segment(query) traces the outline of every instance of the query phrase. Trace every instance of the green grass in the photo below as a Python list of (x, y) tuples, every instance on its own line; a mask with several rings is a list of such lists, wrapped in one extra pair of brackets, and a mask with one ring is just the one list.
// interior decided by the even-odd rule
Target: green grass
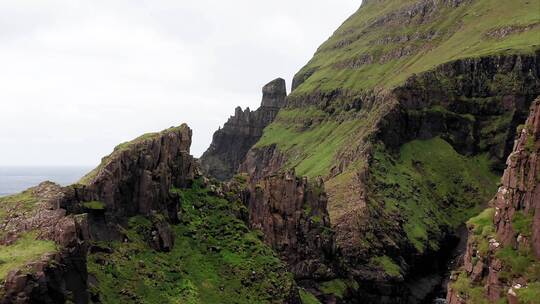
[(0, 222), (3, 221), (9, 210), (13, 210), (17, 212), (26, 211), (30, 211), (35, 205), (39, 200), (33, 195), (32, 190), (27, 190), (23, 192), (18, 194), (17, 194), (0, 198)]
[(493, 223), (493, 217), (495, 213), (495, 208), (487, 208), (478, 215), (474, 217), (467, 221), (467, 226), (474, 232), (468, 237), (474, 238), (477, 244), (477, 248), (482, 256), (486, 255), (489, 250), (489, 239), (493, 238), (496, 234), (495, 231), (495, 227)]
[(483, 210), (480, 214), (472, 218), (467, 221), (467, 226), (473, 228), (474, 233), (477, 234), (481, 234), (487, 229), (485, 228), (489, 228), (493, 226), (493, 217), (495, 213), (495, 209), (493, 208), (488, 208)]
[(458, 292), (461, 297), (467, 301), (467, 303), (482, 304), (489, 304), (490, 302), (486, 299), (484, 289), (482, 286), (476, 286), (472, 283), (468, 277), (465, 272), (460, 272), (456, 281), (451, 283), (451, 287)]
[(375, 257), (371, 259), (371, 263), (383, 269), (389, 276), (394, 277), (399, 277), (401, 274), (401, 270), (399, 266), (390, 258), (387, 256), (378, 256), (380, 257)]
[(531, 237), (532, 235), (532, 230), (533, 216), (530, 214), (526, 214), (525, 215), (523, 211), (516, 211), (512, 219), (512, 226), (515, 232), (522, 235), (527, 237)]
[[(392, 88), (402, 83), (413, 74), (427, 71), (443, 63), (463, 58), (509, 53), (531, 53), (540, 46), (540, 26), (535, 26), (529, 31), (511, 34), (501, 39), (487, 38), (486, 34), (494, 29), (512, 25), (522, 26), (540, 23), (540, 16), (537, 12), (540, 7), (540, 0), (518, 0), (514, 1), (494, 0), (480, 0), (454, 8), (443, 6), (428, 22), (421, 24), (414, 22), (407, 24), (401, 22), (375, 27), (370, 27), (374, 20), (389, 13), (411, 5), (414, 1), (387, 1), (374, 1), (363, 6), (340, 27), (329, 40), (322, 45), (311, 60), (299, 73), (300, 75), (315, 71), (303, 84), (294, 91), (293, 95), (308, 94), (315, 91), (331, 91), (337, 88), (357, 91), (378, 87)], [(430, 41), (418, 39), (405, 42), (392, 42), (386, 45), (377, 43), (381, 38), (437, 32), (437, 36)], [(335, 64), (368, 54), (374, 57), (374, 62), (356, 69), (336, 68)], [(409, 47), (414, 48), (412, 55), (396, 59), (383, 63), (379, 61), (384, 54)], [(337, 47), (342, 40), (353, 42), (345, 47)]]
[(311, 107), (307, 109), (281, 109), (275, 121), (266, 128), (262, 137), (254, 147), (258, 148), (276, 144), (280, 151), (288, 155), (286, 168), (295, 168), (296, 173), (301, 176), (307, 176), (311, 178), (319, 176), (326, 176), (335, 163), (337, 154), (359, 133), (359, 129), (364, 128), (368, 120), (364, 117), (347, 117), (340, 120), (332, 119), (321, 111)]
[(99, 201), (92, 201), (88, 202), (84, 202), (83, 205), (86, 209), (97, 210), (104, 210), (106, 206), (105, 205), (103, 202)]
[(530, 304), (540, 304), (540, 282), (535, 282), (530, 284), (525, 288), (520, 289), (517, 291), (519, 302), (519, 303)]
[(52, 241), (37, 240), (35, 233), (26, 233), (21, 235), (19, 239), (13, 244), (8, 246), (0, 245), (0, 281), (4, 281), (10, 270), (18, 269), (30, 262), (39, 259), (43, 254), (57, 251), (56, 244)]
[(304, 304), (321, 304), (321, 302), (312, 294), (310, 292), (303, 289), (300, 289), (300, 295), (301, 303)]
[[(153, 251), (145, 242), (142, 231), (146, 231), (150, 224), (148, 219), (141, 217), (132, 218), (125, 232), (130, 240), (128, 243), (116, 242), (102, 244), (111, 247), (115, 251), (111, 254), (92, 254), (89, 258), (89, 270), (97, 279), (100, 284), (96, 287), (103, 303), (123, 303), (136, 300), (145, 303), (282, 303), (284, 299), (295, 287), (292, 275), (286, 271), (285, 266), (268, 246), (263, 243), (261, 233), (254, 231), (250, 231), (242, 221), (235, 217), (238, 202), (230, 202), (210, 195), (196, 183), (192, 189), (179, 191), (181, 195), (181, 223), (173, 227), (175, 235), (175, 246), (171, 252), (161, 253)], [(103, 266), (102, 260), (109, 261)]]
[(326, 175), (334, 162), (336, 154), (340, 148), (359, 126), (358, 121), (347, 121), (342, 123), (331, 121), (327, 121), (306, 130), (298, 130), (292, 125), (277, 122), (267, 127), (261, 140), (257, 143), (256, 147), (266, 146), (273, 143), (277, 143), (279, 149), (291, 155), (288, 166), (295, 168), (297, 174), (311, 177), (322, 176)]
[(506, 278), (510, 278), (522, 276), (526, 276), (528, 271), (530, 270), (534, 263), (536, 263), (530, 252), (517, 250), (509, 246), (506, 246), (496, 252), (496, 257), (500, 259), (503, 263)]
[(401, 216), (405, 221), (404, 227), (407, 237), (418, 250), (422, 253), (426, 248), (437, 249), (438, 240), (447, 228), (455, 228), (480, 211), (480, 206), (489, 200), (496, 191), (496, 187), (499, 177), (490, 170), (491, 164), (486, 155), (467, 157), (459, 154), (447, 142), (440, 138), (435, 138), (428, 140), (415, 140), (402, 146), (398, 157), (389, 154), (380, 146), (375, 151), (372, 172), (372, 186), (376, 194), (372, 199), (385, 207), (385, 213)]
[(340, 279), (335, 279), (330, 281), (324, 282), (320, 284), (320, 290), (326, 294), (331, 294), (336, 296), (342, 299), (344, 295), (347, 290), (347, 284), (344, 280)]

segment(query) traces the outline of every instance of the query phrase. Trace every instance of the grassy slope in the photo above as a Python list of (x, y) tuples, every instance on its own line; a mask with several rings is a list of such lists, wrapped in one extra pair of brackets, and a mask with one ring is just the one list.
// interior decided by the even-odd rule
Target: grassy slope
[[(399, 21), (381, 26), (371, 26), (378, 18), (420, 2), (413, 0), (400, 1), (390, 0), (368, 1), (338, 29), (318, 50), (311, 61), (299, 73), (300, 77), (315, 72), (290, 95), (292, 99), (316, 92), (329, 92), (339, 88), (353, 93), (378, 88), (391, 88), (400, 84), (410, 75), (431, 69), (443, 63), (461, 58), (503, 53), (527, 53), (540, 47), (540, 16), (537, 12), (540, 7), (540, 0), (518, 0), (514, 1), (492, 0), (476, 0), (463, 3), (457, 9), (442, 5), (429, 22), (420, 25), (415, 18), (408, 26)], [(298, 174), (313, 177), (320, 175), (327, 176), (336, 164), (336, 156), (362, 144), (372, 130), (377, 120), (388, 105), (381, 106), (367, 110), (328, 113), (318, 110), (315, 106), (300, 108), (290, 108), (282, 109), (273, 123), (265, 129), (264, 134), (256, 147), (261, 147), (275, 144), (287, 157), (287, 167), (295, 167)], [(329, 196), (329, 212), (333, 221), (349, 211), (356, 202), (352, 178), (365, 163), (360, 159), (347, 167), (343, 173), (328, 180), (326, 186)], [(399, 37), (405, 35), (424, 34), (437, 31), (437, 37), (431, 41), (421, 39), (383, 44), (375, 42), (384, 38)], [(486, 33), (505, 26), (524, 26), (535, 24), (529, 31), (511, 33), (503, 38), (488, 38)], [(334, 66), (340, 63), (363, 55), (373, 55), (374, 62), (355, 69)], [(415, 48), (413, 55), (380, 63), (380, 58), (386, 53), (408, 46)], [(339, 46), (345, 41), (353, 42), (344, 46)], [(484, 138), (479, 146), (486, 146)]]
[(56, 245), (53, 241), (49, 241), (37, 240), (35, 233), (29, 233), (21, 234), (21, 236), (15, 243), (8, 246), (0, 245), (0, 281), (5, 279), (9, 271), (16, 269), (19, 269), (28, 263), (36, 260), (46, 253), (54, 252), (57, 250)]
[[(492, 0), (476, 0), (469, 4), (462, 4), (458, 9), (445, 6), (429, 22), (419, 25), (413, 22), (409, 25), (395, 24), (374, 27), (370, 27), (374, 20), (392, 12), (408, 7), (420, 1), (381, 0), (383, 1), (371, 1), (364, 5), (339, 28), (330, 39), (321, 46), (313, 58), (298, 74), (301, 75), (315, 70), (314, 74), (310, 77), (292, 93), (292, 98), (318, 91), (331, 91), (337, 89), (344, 89), (354, 92), (378, 87), (391, 88), (401, 83), (410, 75), (431, 69), (443, 63), (460, 58), (506, 52), (530, 52), (540, 46), (540, 26), (536, 26), (527, 31), (510, 34), (501, 39), (487, 38), (485, 33), (503, 26), (536, 24), (540, 22), (540, 16), (535, 8), (540, 9), (540, 0), (518, 0), (514, 1)], [(313, 107), (299, 109), (289, 108), (281, 110), (274, 123), (267, 127), (256, 147), (261, 147), (275, 144), (288, 158), (287, 167), (295, 167), (298, 174), (311, 177), (328, 175), (335, 164), (336, 155), (349, 149), (352, 143), (359, 143), (372, 129), (383, 108), (348, 112), (325, 113)], [(431, 41), (414, 40), (407, 42), (382, 45), (374, 42), (383, 38), (401, 36), (405, 34), (426, 33), (437, 31), (438, 37)], [(365, 65), (358, 69), (336, 68), (334, 64), (366, 54), (372, 54), (376, 59), (374, 63)], [(413, 45), (418, 48), (412, 56), (397, 59), (381, 64), (377, 59), (387, 52)], [(339, 43), (346, 40), (354, 41), (349, 45), (338, 47)], [(330, 181), (330, 185), (343, 185), (345, 181), (341, 177), (341, 183)], [(344, 174), (349, 174), (357, 168), (349, 168)], [(332, 193), (336, 196), (344, 191)]]
[(443, 227), (456, 227), (478, 212), (481, 205), (489, 200), (496, 190), (498, 177), (490, 171), (490, 163), (485, 154), (474, 157), (466, 157), (459, 154), (445, 141), (439, 138), (435, 138), (428, 140), (416, 140), (402, 146), (399, 156), (391, 156), (376, 149), (374, 160), (373, 186), (377, 191), (373, 199), (383, 205), (387, 213), (401, 215), (405, 221), (404, 226), (407, 237), (420, 253), (427, 248), (438, 250), (438, 240), (441, 236)]
[[(168, 253), (159, 253), (152, 250), (143, 240), (140, 232), (148, 228), (149, 221), (141, 217), (132, 218), (126, 232), (130, 239), (128, 243), (115, 242), (101, 245), (109, 246), (115, 251), (111, 254), (91, 254), (89, 260), (89, 271), (97, 277), (102, 303), (122, 303), (130, 300), (145, 303), (281, 303), (293, 287), (292, 275), (286, 272), (284, 266), (270, 248), (263, 243), (258, 233), (249, 231), (245, 224), (234, 216), (234, 212), (242, 208), (241, 203), (233, 203), (208, 195), (207, 191), (195, 185), (193, 189), (182, 191), (182, 223), (173, 227), (176, 238), (173, 251)], [(99, 260), (108, 262), (104, 265), (99, 264)]]
[[(300, 75), (315, 69), (315, 73), (293, 92), (293, 96), (310, 93), (316, 90), (330, 91), (336, 88), (359, 90), (380, 87), (391, 88), (401, 83), (412, 74), (429, 70), (440, 64), (457, 59), (502, 53), (531, 52), (540, 46), (540, 25), (531, 30), (512, 34), (501, 39), (485, 37), (491, 30), (511, 25), (525, 26), (540, 23), (540, 0), (476, 0), (471, 4), (463, 4), (458, 8), (444, 7), (430, 22), (422, 24), (393, 24), (374, 27), (370, 25), (381, 16), (409, 6), (416, 1), (404, 1), (384, 0), (382, 1), (370, 1), (344, 23), (319, 49), (312, 60), (299, 72)], [(375, 43), (382, 38), (429, 32), (437, 32), (438, 36), (430, 41), (415, 40), (407, 42), (385, 44)], [(361, 55), (373, 55), (376, 63), (364, 65), (358, 69), (338, 68), (333, 65)], [(415, 50), (412, 55), (380, 63), (378, 59), (387, 52), (412, 46)], [(341, 41), (355, 41), (351, 44), (343, 47), (336, 47)]]
[(35, 205), (38, 201), (36, 197), (33, 195), (32, 190), (29, 189), (18, 194), (8, 196), (0, 198), (0, 222), (4, 220), (9, 211), (16, 210), (17, 212), (21, 212), (31, 211)]

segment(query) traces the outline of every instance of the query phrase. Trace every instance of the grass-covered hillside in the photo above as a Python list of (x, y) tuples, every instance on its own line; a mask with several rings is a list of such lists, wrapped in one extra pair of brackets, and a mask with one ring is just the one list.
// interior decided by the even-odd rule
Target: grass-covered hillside
[(192, 189), (184, 190), (175, 190), (181, 195), (181, 223), (171, 226), (175, 236), (174, 248), (169, 252), (157, 252), (149, 246), (146, 238), (150, 232), (152, 224), (149, 219), (141, 216), (133, 217), (124, 231), (127, 241), (100, 242), (96, 245), (102, 250), (96, 250), (88, 256), (89, 272), (96, 280), (90, 285), (94, 301), (102, 303), (182, 303), (190, 304), (203, 303), (283, 303), (286, 298), (296, 293), (296, 287), (292, 275), (286, 271), (285, 266), (270, 248), (262, 242), (260, 233), (248, 229), (245, 223), (236, 217), (245, 207), (239, 202), (230, 202), (212, 195), (196, 181)]
[(330, 91), (336, 89), (361, 90), (376, 87), (391, 88), (401, 83), (414, 73), (421, 73), (443, 63), (457, 59), (505, 53), (531, 53), (540, 46), (540, 0), (473, 0), (451, 1), (447, 0), (429, 1), (408, 0), (404, 1), (386, 0), (365, 0), (358, 12), (351, 16), (318, 50), (313, 58), (296, 76), (297, 84), (302, 83), (292, 94), (300, 95), (317, 91)]
[[(254, 153), (266, 153), (276, 147), (282, 169), (294, 168), (299, 176), (324, 177), (330, 218), (336, 233), (336, 242), (352, 268), (374, 270), (376, 257), (386, 257), (382, 265), (398, 265), (405, 278), (413, 266), (415, 257), (440, 251), (446, 237), (469, 218), (480, 211), (495, 193), (497, 181), (512, 146), (515, 128), (525, 120), (529, 104), (540, 92), (538, 65), (540, 45), (540, 0), (429, 0), (365, 0), (360, 8), (317, 51), (308, 64), (297, 73), (287, 107), (283, 108), (255, 146)], [(391, 278), (395, 276), (400, 271), (385, 271)]]

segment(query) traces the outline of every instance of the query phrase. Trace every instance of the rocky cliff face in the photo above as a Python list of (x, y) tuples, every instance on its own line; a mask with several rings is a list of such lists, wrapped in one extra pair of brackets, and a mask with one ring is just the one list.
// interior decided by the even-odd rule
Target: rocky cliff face
[(278, 78), (264, 86), (262, 91), (263, 95), (261, 106), (256, 110), (252, 112), (249, 108), (242, 110), (239, 106), (235, 111), (235, 115), (230, 117), (223, 127), (214, 133), (213, 140), (210, 146), (200, 159), (203, 170), (211, 176), (221, 180), (227, 180), (231, 178), (237, 170), (249, 149), (260, 139), (264, 128), (272, 122), (276, 116), (280, 108), (284, 106), (286, 95), (286, 85), (284, 79)]
[(288, 172), (265, 177), (251, 184), (250, 189), (250, 196), (248, 205), (250, 226), (263, 232), (265, 241), (281, 255), (283, 260), (289, 265), (289, 269), (294, 273), (297, 279), (319, 279), (330, 278), (335, 275), (330, 264), (334, 255), (333, 233), (330, 228), (330, 223), (326, 206), (327, 200), (322, 180), (318, 180), (315, 184), (309, 183), (306, 178), (297, 178), (293, 170)]
[[(85, 215), (68, 215), (64, 209), (58, 208), (65, 197), (65, 191), (59, 186), (53, 183), (45, 182), (34, 188), (28, 189), (25, 196), (16, 196), (3, 201), (1, 205), (10, 205), (14, 207), (7, 210), (6, 217), (1, 225), (2, 237), (0, 242), (2, 246), (1, 250), (13, 250), (12, 254), (17, 262), (2, 281), (0, 293), (0, 303), (62, 303), (69, 301), (76, 303), (88, 303), (86, 260), (88, 233), (87, 221)], [(35, 260), (24, 260), (23, 257), (34, 251), (42, 256), (37, 255)], [(19, 243), (29, 236), (36, 236), (27, 247)], [(29, 210), (20, 205), (27, 203), (29, 199), (34, 202), (33, 208)], [(42, 249), (47, 243), (51, 244), (48, 249)], [(14, 263), (4, 259), (1, 263)]]
[[(540, 92), (540, 53), (531, 38), (539, 33), (533, 19), (523, 16), (524, 31), (510, 31), (506, 36), (491, 35), (502, 30), (494, 13), (511, 7), (525, 14), (531, 3), (472, 1), (382, 1), (366, 1), (356, 15), (351, 16), (333, 36), (319, 48), (313, 59), (295, 76), (294, 89), (272, 124), (267, 127), (258, 143), (248, 153), (240, 169), (256, 179), (294, 168), (297, 174), (313, 179), (322, 175), (328, 195), (328, 210), (342, 264), (342, 272), (354, 277), (360, 287), (354, 295), (371, 303), (416, 303), (428, 298), (432, 290), (443, 281), (442, 274), (431, 275), (445, 270), (437, 262), (456, 242), (456, 229), (496, 192), (496, 182), (512, 149), (516, 127), (525, 121), (530, 103)], [(471, 13), (483, 15), (480, 27), (472, 26)], [(518, 36), (528, 41), (526, 48), (511, 41)], [(505, 52), (500, 52), (503, 43), (508, 47)]]
[(538, 272), (540, 265), (538, 230), (540, 226), (538, 212), (540, 205), (540, 97), (532, 104), (529, 116), (525, 124), (518, 129), (518, 136), (507, 162), (507, 166), (502, 179), (502, 184), (495, 197), (490, 204), (491, 208), (469, 222), (470, 234), (464, 258), (464, 264), (461, 271), (453, 274), (447, 298), (449, 304), (464, 303), (475, 303), (485, 297), (492, 303), (504, 298), (510, 303), (533, 303), (538, 300), (536, 295), (540, 289), (540, 279)]
[[(176, 128), (171, 128), (159, 133), (147, 134), (130, 142), (119, 145), (112, 154), (104, 158), (100, 166), (83, 178), (80, 185), (73, 186), (75, 199), (82, 202), (102, 202), (107, 217), (125, 218), (137, 215), (149, 215), (154, 211), (167, 215), (172, 222), (178, 222), (178, 199), (170, 190), (175, 187), (179, 188), (187, 186), (196, 174), (196, 168), (192, 157), (189, 153), (192, 132), (186, 124)], [(70, 206), (74, 209), (78, 206)]]
[[(69, 301), (76, 303), (87, 303), (89, 299), (86, 262), (89, 243), (95, 241), (107, 241), (120, 238), (123, 233), (121, 225), (125, 225), (128, 218), (139, 215), (148, 217), (151, 222), (146, 240), (151, 247), (159, 251), (170, 251), (174, 245), (174, 235), (169, 223), (179, 222), (178, 213), (179, 196), (170, 189), (188, 187), (196, 174), (195, 163), (189, 153), (191, 141), (191, 130), (185, 125), (158, 133), (148, 134), (133, 141), (118, 146), (112, 154), (104, 158), (100, 166), (86, 176), (79, 184), (63, 187), (47, 182), (20, 195), (7, 198), (2, 202), (6, 215), (1, 227), (4, 250), (11, 250), (26, 233), (35, 234), (37, 240), (54, 242), (53, 250), (40, 257), (29, 258), (28, 265), (21, 265), (8, 274), (3, 284), (1, 303), (62, 303)], [(25, 247), (24, 251), (34, 250), (33, 247)]]

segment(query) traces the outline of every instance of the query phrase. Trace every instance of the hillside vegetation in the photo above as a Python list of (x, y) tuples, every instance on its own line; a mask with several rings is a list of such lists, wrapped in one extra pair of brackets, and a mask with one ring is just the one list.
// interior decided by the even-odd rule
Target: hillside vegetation
[(305, 80), (292, 94), (299, 95), (320, 91), (329, 91), (337, 89), (362, 90), (378, 87), (391, 88), (402, 83), (413, 74), (417, 74), (431, 69), (443, 63), (458, 59), (508, 53), (531, 53), (540, 46), (540, 0), (530, 0), (420, 1), (368, 0), (362, 6), (358, 12), (350, 17), (318, 50), (313, 58), (297, 75), (298, 82)]

